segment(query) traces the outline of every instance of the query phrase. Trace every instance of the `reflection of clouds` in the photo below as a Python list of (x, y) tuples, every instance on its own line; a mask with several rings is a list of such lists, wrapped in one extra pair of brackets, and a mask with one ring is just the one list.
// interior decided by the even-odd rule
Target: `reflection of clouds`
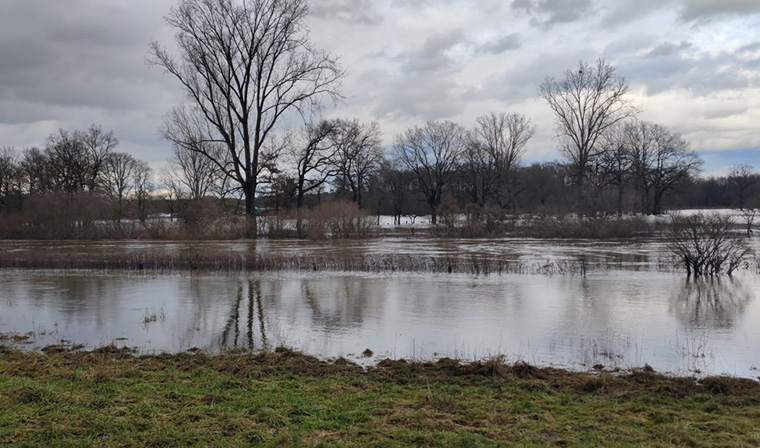
[(704, 328), (733, 328), (736, 320), (741, 317), (754, 297), (751, 290), (740, 281), (736, 279), (698, 279), (694, 280), (687, 280), (684, 286), (672, 296), (670, 308), (679, 320), (688, 326)]

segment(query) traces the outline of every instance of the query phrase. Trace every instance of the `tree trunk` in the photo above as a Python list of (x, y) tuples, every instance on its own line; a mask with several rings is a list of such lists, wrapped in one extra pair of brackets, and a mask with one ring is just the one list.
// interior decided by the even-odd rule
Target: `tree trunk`
[(617, 195), (617, 213), (618, 217), (622, 217), (623, 215), (623, 185), (621, 182), (618, 186)]
[(661, 208), (662, 197), (662, 193), (655, 191), (654, 196), (652, 211), (654, 215), (660, 215), (662, 211)]
[(245, 214), (247, 217), (251, 217), (255, 216), (255, 193), (253, 190), (253, 184), (249, 182), (246, 182), (243, 187), (244, 194), (245, 198)]
[(255, 201), (255, 186), (252, 182), (248, 181), (243, 186), (245, 205), (246, 230), (245, 231), (247, 237), (256, 238), (258, 233), (256, 216)]
[(585, 169), (581, 163), (578, 168), (577, 189), (577, 212), (578, 218), (582, 218), (584, 215), (584, 195), (585, 173)]

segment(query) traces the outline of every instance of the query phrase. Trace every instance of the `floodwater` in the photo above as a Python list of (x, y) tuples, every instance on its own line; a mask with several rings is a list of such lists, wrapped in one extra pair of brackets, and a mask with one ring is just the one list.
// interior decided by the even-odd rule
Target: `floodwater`
[[(748, 378), (760, 377), (760, 277), (753, 270), (717, 281), (690, 281), (670, 266), (663, 242), (563, 242), (540, 240), (387, 240), (338, 244), (290, 242), (202, 243), (206, 250), (345, 251), (352, 253), (402, 253), (433, 257), (454, 254), (521, 259), (581, 258), (601, 267), (582, 275), (498, 275), (484, 276), (398, 273), (292, 272), (235, 274), (147, 274), (70, 271), (0, 271), (0, 334), (27, 336), (30, 349), (61, 343), (95, 346), (113, 343), (136, 348), (141, 352), (177, 352), (196, 347), (214, 352), (237, 348), (255, 350), (283, 345), (325, 358), (345, 357), (361, 363), (371, 363), (387, 357), (423, 360), (451, 357), (467, 360), (505, 354), (507, 360), (584, 370), (600, 363), (607, 368), (652, 366), (659, 371), (682, 375), (728, 374)], [(120, 245), (104, 243), (56, 243), (47, 250), (90, 252), (155, 249), (157, 245), (137, 242)], [(3, 243), (3, 250), (41, 249), (24, 243)], [(182, 250), (182, 242), (159, 245), (162, 250)], [(368, 348), (375, 353), (366, 359), (361, 353)]]

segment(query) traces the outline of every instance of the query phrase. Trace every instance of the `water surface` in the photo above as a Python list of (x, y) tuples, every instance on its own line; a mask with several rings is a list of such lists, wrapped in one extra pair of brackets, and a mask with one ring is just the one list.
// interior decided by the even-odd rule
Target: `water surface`
[[(543, 257), (587, 257), (592, 263), (604, 259), (608, 269), (592, 271), (586, 276), (495, 275), (487, 276), (412, 274), (309, 273), (293, 272), (234, 274), (179, 274), (163, 275), (69, 271), (0, 271), (0, 334), (29, 334), (30, 348), (63, 342), (95, 346), (112, 343), (138, 348), (142, 352), (177, 352), (195, 347), (216, 352), (236, 348), (259, 350), (284, 345), (326, 358), (342, 356), (369, 364), (382, 358), (433, 359), (444, 356), (471, 359), (503, 354), (511, 361), (524, 360), (531, 363), (585, 370), (599, 363), (607, 367), (639, 367), (647, 363), (659, 371), (681, 374), (726, 374), (754, 378), (760, 375), (760, 278), (749, 272), (722, 281), (690, 281), (667, 265), (662, 243), (561, 243), (542, 241), (454, 241), (411, 244), (402, 240), (346, 244), (338, 247), (294, 243), (256, 244), (256, 250), (344, 250), (397, 253), (401, 251), (435, 257), (444, 252), (537, 259)], [(51, 250), (107, 250), (75, 245)], [(365, 359), (361, 354), (368, 347), (375, 355)], [(206, 243), (232, 247), (234, 243)]]

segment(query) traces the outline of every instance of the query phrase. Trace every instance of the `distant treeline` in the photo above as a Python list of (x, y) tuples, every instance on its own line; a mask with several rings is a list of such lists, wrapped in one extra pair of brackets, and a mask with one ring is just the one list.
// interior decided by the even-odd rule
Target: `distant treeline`
[[(460, 214), (487, 219), (523, 214), (561, 216), (578, 212), (578, 188), (583, 188), (582, 212), (588, 216), (607, 216), (619, 214), (657, 214), (675, 208), (735, 208), (758, 207), (760, 176), (748, 165), (735, 166), (726, 177), (698, 178), (701, 161), (680, 136), (652, 123), (632, 121), (607, 132), (601, 150), (588, 164), (582, 186), (578, 187), (573, 161), (523, 164), (523, 154), (535, 128), (520, 114), (489, 114), (478, 119), (476, 129), (468, 130), (453, 122), (432, 122), (399, 135), (391, 148), (383, 148), (378, 123), (362, 123), (356, 120), (322, 120), (291, 135), (270, 152), (258, 186), (257, 215), (295, 216), (295, 211), (334, 201), (350, 202), (369, 215), (394, 215), (400, 225), (402, 216), (432, 214), (437, 218)], [(7, 238), (72, 238), (158, 236), (173, 224), (202, 231), (208, 231), (209, 223), (244, 214), (243, 197), (223, 171), (224, 150), (209, 143), (202, 151), (176, 146), (166, 169), (155, 175), (148, 164), (120, 151), (114, 134), (94, 125), (83, 131), (60, 131), (50, 136), (43, 148), (0, 148), (0, 236)], [(232, 234), (250, 235), (252, 229), (241, 229)], [(219, 236), (229, 236), (229, 223)]]

